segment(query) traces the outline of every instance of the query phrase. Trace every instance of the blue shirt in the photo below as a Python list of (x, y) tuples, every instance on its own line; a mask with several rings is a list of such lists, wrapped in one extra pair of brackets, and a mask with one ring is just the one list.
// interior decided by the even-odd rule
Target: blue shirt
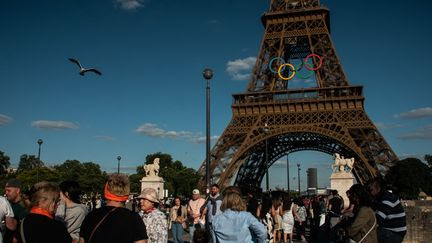
[[(213, 206), (210, 199), (207, 203), (206, 205), (207, 211), (207, 221), (208, 223), (212, 223), (214, 217), (217, 215), (221, 214), (223, 212), (220, 209), (222, 202), (222, 200), (216, 200), (216, 208), (215, 215), (213, 215)], [(215, 199), (219, 197), (220, 194), (217, 194), (217, 195), (213, 197), (210, 194), (210, 197)]]
[(212, 242), (216, 243), (223, 242), (243, 242), (252, 242), (252, 234), (254, 234), (254, 239), (258, 242), (265, 242), (267, 234), (265, 227), (261, 222), (250, 213), (245, 211), (238, 212), (228, 209), (221, 214), (214, 217), (211, 227), (211, 232)]

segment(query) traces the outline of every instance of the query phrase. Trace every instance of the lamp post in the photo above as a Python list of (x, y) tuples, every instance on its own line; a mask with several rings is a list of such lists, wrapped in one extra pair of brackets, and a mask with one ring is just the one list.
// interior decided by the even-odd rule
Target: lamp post
[(300, 170), (300, 164), (297, 164), (298, 170), (298, 185), (299, 197), (300, 195), (301, 190), (300, 185), (300, 172), (301, 168)]
[(41, 145), (43, 144), (43, 140), (42, 139), (38, 139), (37, 141), (38, 147), (38, 156), (37, 160), (38, 159), (37, 163), (36, 167), (37, 165), (37, 182), (39, 182), (39, 169), (40, 161)]
[[(265, 142), (265, 158), (266, 176), (266, 191), (269, 191), (269, 176), (268, 169), (269, 171), (268, 160), (268, 141), (266, 137)], [(262, 132), (266, 134), (268, 133), (269, 129), (267, 125), (267, 123), (266, 122), (264, 127), (260, 129), (261, 131)]]
[(118, 164), (118, 170), (117, 174), (119, 174), (120, 170), (120, 164), (121, 156), (117, 156)]
[(290, 191), (290, 186), (289, 177), (290, 179), (289, 174), (290, 176), (289, 171), (289, 154), (287, 154), (287, 190), (289, 195)]
[(209, 178), (210, 174), (210, 80), (213, 76), (213, 70), (209, 68), (207, 68), (202, 72), (203, 76), (206, 81), (206, 174), (205, 172), (206, 178), (205, 177), (206, 183), (206, 192), (207, 194), (210, 187), (210, 182)]

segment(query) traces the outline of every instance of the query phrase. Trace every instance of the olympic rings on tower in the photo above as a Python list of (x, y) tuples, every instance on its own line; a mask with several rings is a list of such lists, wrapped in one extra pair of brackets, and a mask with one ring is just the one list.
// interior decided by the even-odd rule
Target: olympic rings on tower
[[(275, 57), (271, 59), (268, 65), (269, 69), (272, 73), (278, 74), (279, 78), (280, 78), (287, 81), (291, 79), (297, 74), (300, 78), (305, 79), (306, 79), (310, 77), (315, 73), (312, 71), (315, 71), (322, 67), (323, 61), (322, 63), (322, 59), (319, 55), (311, 53), (313, 54), (310, 54), (304, 59), (295, 68), (293, 64), (287, 63), (285, 63), (285, 60), (280, 57)], [(319, 59), (318, 67), (314, 67), (314, 65), (309, 66), (308, 60), (312, 57), (315, 57)], [(290, 68), (292, 73), (287, 77), (282, 76), (281, 72), (285, 70), (285, 66)], [(272, 65), (275, 60), (280, 60), (282, 64), (281, 64), (276, 72), (273, 68)], [(300, 72), (300, 71), (303, 66), (308, 70), (310, 71), (307, 75), (303, 76)]]

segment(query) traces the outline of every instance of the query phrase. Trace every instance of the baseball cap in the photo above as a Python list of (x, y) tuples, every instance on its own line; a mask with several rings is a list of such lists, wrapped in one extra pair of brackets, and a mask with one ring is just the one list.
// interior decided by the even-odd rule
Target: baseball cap
[(5, 186), (6, 187), (22, 188), (21, 187), (21, 181), (15, 178), (11, 178), (13, 179), (8, 180)]
[(192, 192), (193, 195), (200, 194), (200, 191), (198, 189), (194, 189)]

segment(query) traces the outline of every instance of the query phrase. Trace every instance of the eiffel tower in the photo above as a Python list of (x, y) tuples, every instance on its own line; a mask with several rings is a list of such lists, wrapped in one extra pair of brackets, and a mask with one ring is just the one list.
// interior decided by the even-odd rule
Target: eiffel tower
[[(224, 187), (232, 184), (248, 188), (259, 188), (266, 172), (273, 163), (283, 156), (296, 151), (311, 150), (323, 152), (332, 155), (337, 152), (347, 158), (355, 157), (353, 173), (359, 183), (363, 183), (380, 173), (384, 174), (398, 158), (365, 112), (364, 105), (363, 87), (359, 85), (350, 85), (336, 52), (330, 36), (330, 21), (329, 10), (320, 4), (320, 0), (271, 0), (269, 9), (261, 18), (265, 31), (258, 56), (245, 93), (233, 94), (232, 118), (222, 135), (211, 150), (209, 174), (212, 182)], [(308, 82), (313, 81), (314, 87), (289, 88), (297, 76), (304, 78), (309, 75)], [(205, 160), (198, 171), (203, 177), (199, 185), (205, 186)]]

